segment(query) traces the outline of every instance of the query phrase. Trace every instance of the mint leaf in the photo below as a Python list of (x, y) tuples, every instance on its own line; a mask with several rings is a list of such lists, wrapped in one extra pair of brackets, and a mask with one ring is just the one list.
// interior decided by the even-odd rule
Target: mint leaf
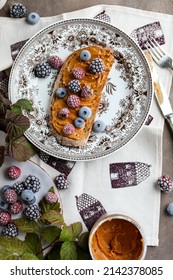
[(30, 124), (30, 123), (29, 119), (25, 116), (20, 114), (16, 114), (16, 113), (9, 110), (6, 113), (6, 117), (5, 115), (7, 122), (6, 131), (10, 139), (13, 139), (20, 136), (29, 128)]
[[(61, 211), (60, 203), (58, 201), (55, 203), (54, 204), (50, 204), (45, 201), (44, 197), (40, 200), (39, 204), (40, 210), (41, 208), (41, 213), (44, 214), (51, 210), (55, 210), (59, 212)], [(49, 190), (49, 192), (51, 192), (55, 193), (54, 189), (52, 186)]]
[(41, 216), (41, 220), (43, 221), (45, 220), (51, 224), (53, 224), (60, 227), (63, 225), (64, 225), (64, 221), (63, 216), (59, 211), (53, 210), (51, 210)]
[(65, 241), (62, 245), (60, 250), (60, 254), (61, 260), (76, 260), (77, 258), (77, 252), (75, 243), (71, 241)]
[(5, 147), (8, 154), (14, 158), (19, 162), (28, 160), (28, 159), (36, 154), (36, 150), (32, 144), (23, 136), (19, 136), (21, 137), (16, 138), (12, 141), (11, 142), (7, 136), (6, 141), (6, 147)]
[(16, 103), (12, 104), (14, 105), (21, 108), (22, 109), (24, 109), (28, 111), (33, 111), (34, 110), (32, 105), (31, 101), (30, 101), (27, 99), (19, 99)]
[(40, 260), (41, 259), (43, 258), (43, 254), (41, 242), (39, 236), (35, 233), (27, 233), (25, 237), (25, 242), (27, 249), (26, 248), (27, 252), (28, 253), (33, 254), (38, 260), (38, 256)]
[(5, 147), (4, 146), (0, 146), (0, 168), (4, 162), (4, 157)]
[(82, 231), (82, 224), (79, 222), (75, 222), (77, 223), (74, 223), (69, 226), (64, 225), (63, 229), (62, 229), (60, 237), (60, 241), (75, 241), (78, 236), (79, 236)]
[(41, 230), (37, 222), (35, 221), (31, 221), (26, 218), (20, 218), (18, 219), (14, 219), (13, 222), (19, 230), (25, 233), (40, 233)]
[(57, 239), (60, 235), (61, 231), (61, 229), (56, 227), (57, 226), (50, 226), (43, 228), (43, 229), (41, 234), (44, 240), (50, 242), (50, 243)]

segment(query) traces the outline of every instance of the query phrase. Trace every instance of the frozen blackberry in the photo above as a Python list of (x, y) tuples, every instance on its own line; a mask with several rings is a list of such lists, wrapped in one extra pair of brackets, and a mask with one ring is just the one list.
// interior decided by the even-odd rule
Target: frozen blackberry
[(12, 187), (13, 191), (14, 190), (19, 196), (25, 188), (24, 186), (24, 182), (19, 181), (15, 183)]
[(29, 175), (26, 179), (24, 183), (25, 188), (33, 191), (34, 193), (39, 191), (40, 187), (40, 181), (37, 177), (33, 175)]
[(63, 189), (67, 189), (68, 187), (68, 183), (67, 178), (65, 174), (61, 173), (61, 174), (55, 177), (55, 184), (57, 188), (58, 189), (62, 190)]
[(51, 72), (51, 68), (49, 64), (46, 62), (42, 62), (44, 63), (37, 64), (34, 69), (35, 75), (36, 77), (41, 78), (45, 78), (49, 76)]
[(75, 79), (73, 80), (72, 80), (68, 83), (68, 87), (70, 91), (74, 93), (78, 93), (80, 91), (81, 87), (79, 80)]
[(40, 211), (39, 207), (35, 204), (34, 204), (27, 206), (24, 210), (23, 212), (26, 217), (30, 220), (35, 220), (39, 218), (41, 214)]
[(100, 74), (102, 73), (104, 68), (104, 64), (102, 60), (103, 59), (97, 58), (95, 58), (95, 60), (94, 58), (90, 64), (89, 69), (91, 73), (96, 74)]
[(19, 3), (17, 3), (13, 4), (10, 8), (10, 12), (9, 10), (10, 16), (11, 17), (16, 18), (20, 18), (25, 17), (27, 13), (27, 9), (23, 5)]
[(1, 233), (2, 236), (13, 237), (17, 236), (18, 234), (18, 230), (16, 226), (12, 223), (9, 223), (8, 225), (4, 227)]

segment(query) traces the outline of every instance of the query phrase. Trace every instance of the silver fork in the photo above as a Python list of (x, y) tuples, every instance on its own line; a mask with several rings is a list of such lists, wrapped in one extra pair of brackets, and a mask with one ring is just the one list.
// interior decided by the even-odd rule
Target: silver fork
[(145, 45), (148, 50), (150, 53), (153, 59), (160, 67), (165, 68), (169, 68), (173, 70), (173, 61), (171, 57), (166, 54), (154, 38), (150, 38), (152, 39), (148, 39), (146, 44)]

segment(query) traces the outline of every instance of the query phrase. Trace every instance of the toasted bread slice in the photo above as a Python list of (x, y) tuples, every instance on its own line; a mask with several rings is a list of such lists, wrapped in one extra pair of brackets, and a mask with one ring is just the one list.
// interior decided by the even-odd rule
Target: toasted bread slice
[[(52, 130), (57, 139), (58, 142), (66, 146), (81, 147), (85, 146), (88, 140), (98, 109), (102, 94), (102, 91), (105, 85), (111, 68), (114, 61), (114, 57), (112, 52), (110, 49), (99, 46), (90, 46), (85, 48), (77, 50), (68, 56), (64, 62), (54, 84), (52, 101), (51, 104), (50, 123), (52, 127)], [(68, 87), (69, 82), (74, 79), (73, 72), (71, 71), (75, 68), (79, 68), (85, 70), (85, 76), (79, 80), (81, 89), (85, 86), (89, 86), (92, 90), (92, 95), (89, 97), (81, 97), (80, 92), (76, 93), (71, 92)], [(68, 135), (64, 133), (63, 128), (67, 123), (74, 125), (74, 121), (78, 116), (79, 109), (85, 105), (91, 109), (92, 113), (91, 117), (85, 120), (84, 126), (80, 128), (75, 127), (74, 132)], [(90, 64), (95, 58), (101, 59), (104, 65), (103, 71), (99, 74), (92, 74), (89, 68)], [(76, 108), (70, 108), (67, 104), (67, 100), (70, 95), (77, 95), (80, 100), (80, 106)], [(83, 50), (87, 50), (91, 53), (91, 58), (87, 61), (83, 61), (80, 59), (80, 55)], [(63, 108), (69, 108), (70, 114), (67, 118), (63, 119), (58, 115), (59, 111)], [(67, 93), (65, 97), (61, 98), (57, 97), (56, 92), (57, 88), (65, 88)]]

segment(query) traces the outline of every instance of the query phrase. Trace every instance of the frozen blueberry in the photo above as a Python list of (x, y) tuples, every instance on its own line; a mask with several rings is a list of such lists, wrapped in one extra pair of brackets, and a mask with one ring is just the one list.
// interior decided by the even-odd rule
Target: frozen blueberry
[(1, 196), (0, 197), (0, 209), (3, 210), (7, 210), (9, 206), (9, 205), (6, 201), (5, 202)]
[(35, 195), (33, 199), (29, 201), (24, 201), (29, 205), (31, 205), (35, 203), (36, 202), (36, 198)]
[(173, 216), (173, 202), (171, 203), (169, 203), (166, 209), (167, 213), (172, 216)]
[(84, 126), (85, 122), (83, 118), (77, 117), (74, 121), (74, 126), (77, 128), (82, 128)]
[(33, 200), (35, 196), (34, 197), (34, 193), (30, 190), (27, 189), (23, 191), (22, 190), (21, 197), (24, 201), (29, 202)]
[(11, 186), (9, 185), (4, 185), (1, 189), (1, 193), (3, 194), (6, 190), (11, 188)]
[(58, 88), (56, 91), (56, 93), (57, 97), (62, 98), (64, 98), (66, 96), (66, 92), (67, 93), (65, 88)]
[(93, 125), (93, 131), (97, 132), (98, 133), (103, 132), (104, 131), (106, 126), (104, 122), (101, 120), (96, 120)]
[(78, 113), (79, 117), (84, 119), (85, 120), (91, 117), (92, 113), (92, 111), (89, 107), (85, 106), (84, 106), (82, 107), (81, 107)]
[(36, 12), (32, 12), (28, 14), (27, 19), (26, 19), (28, 23), (33, 25), (37, 23), (40, 19), (40, 17)]
[(83, 50), (80, 54), (80, 59), (83, 61), (88, 61), (91, 57), (91, 53), (87, 50)]

